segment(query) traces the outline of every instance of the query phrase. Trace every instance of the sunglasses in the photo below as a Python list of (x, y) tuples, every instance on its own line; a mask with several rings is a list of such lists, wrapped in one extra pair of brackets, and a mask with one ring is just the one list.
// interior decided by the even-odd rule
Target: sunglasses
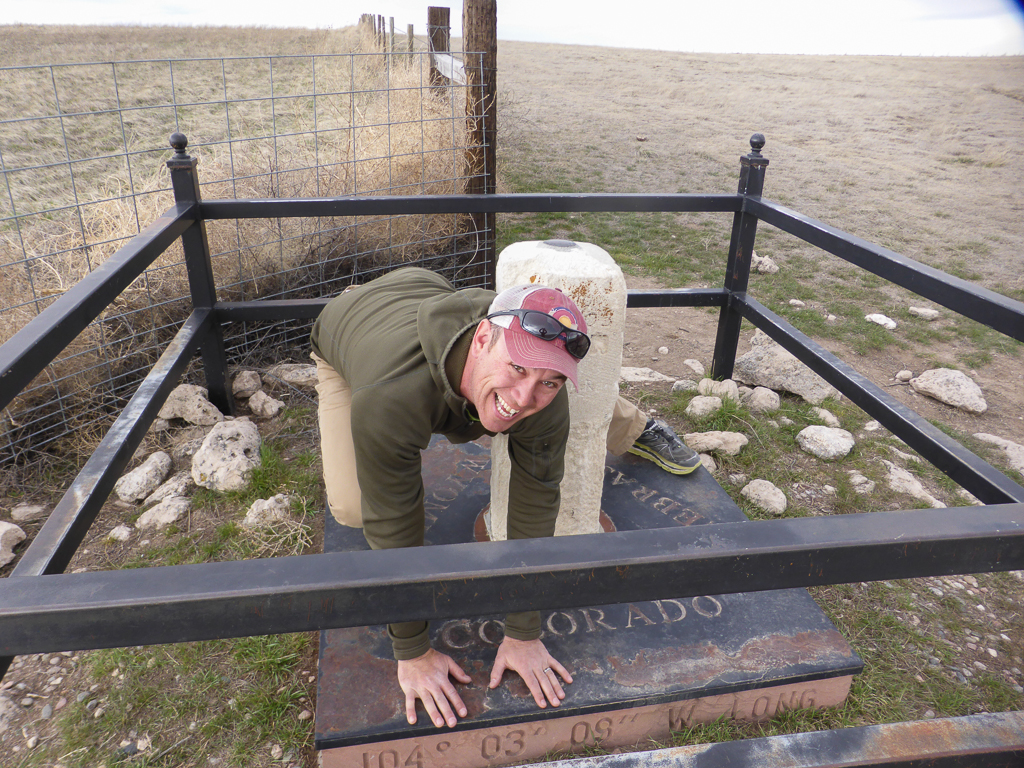
[(541, 311), (521, 309), (514, 309), (492, 313), (486, 319), (498, 316), (516, 316), (519, 320), (521, 329), (542, 340), (553, 341), (560, 337), (564, 339), (566, 351), (577, 360), (582, 360), (590, 349), (591, 341), (585, 333), (568, 328), (555, 318)]

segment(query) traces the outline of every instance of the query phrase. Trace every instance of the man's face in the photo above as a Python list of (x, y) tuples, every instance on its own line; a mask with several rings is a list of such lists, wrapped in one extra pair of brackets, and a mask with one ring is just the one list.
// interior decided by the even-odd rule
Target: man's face
[(504, 432), (520, 420), (541, 410), (551, 402), (565, 383), (565, 376), (553, 370), (521, 367), (514, 364), (508, 355), (502, 333), (492, 347), (490, 343), (492, 325), (484, 320), (475, 331), (461, 385), (461, 394), (475, 406), (482, 425), (489, 431), (496, 433)]

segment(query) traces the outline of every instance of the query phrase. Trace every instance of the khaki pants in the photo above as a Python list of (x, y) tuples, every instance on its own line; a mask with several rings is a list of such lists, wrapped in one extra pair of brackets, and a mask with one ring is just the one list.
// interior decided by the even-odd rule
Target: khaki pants
[[(318, 381), (316, 388), (319, 397), (318, 408), (322, 460), (328, 504), (335, 519), (342, 525), (361, 528), (361, 496), (356, 471), (355, 453), (351, 427), (351, 387), (326, 361), (311, 353), (317, 369)], [(620, 396), (615, 404), (606, 442), (608, 451), (615, 455), (624, 454), (640, 435), (646, 425), (647, 417), (639, 408)]]

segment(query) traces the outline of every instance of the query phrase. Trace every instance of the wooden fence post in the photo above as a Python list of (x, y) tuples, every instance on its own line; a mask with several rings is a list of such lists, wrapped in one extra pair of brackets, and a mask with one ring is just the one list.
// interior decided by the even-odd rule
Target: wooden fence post
[[(465, 175), (467, 179), (466, 194), (494, 194), (496, 189), (496, 130), (497, 124), (496, 79), (497, 48), (496, 35), (496, 0), (464, 0), (463, 40), (466, 80), (466, 107), (468, 134)], [(486, 287), (493, 289), (495, 280), (495, 213), (477, 213), (470, 215), (479, 240), (477, 252), (471, 263), (477, 265), (475, 274), (482, 278)]]
[(412, 60), (414, 51), (414, 24), (407, 24), (408, 48), (408, 52), (410, 61)]
[(435, 7), (431, 6), (427, 8), (428, 14), (427, 28), (428, 34), (428, 45), (430, 53), (430, 84), (438, 89), (445, 85), (445, 79), (438, 69), (432, 53), (448, 53), (450, 42), (450, 9), (446, 7)]

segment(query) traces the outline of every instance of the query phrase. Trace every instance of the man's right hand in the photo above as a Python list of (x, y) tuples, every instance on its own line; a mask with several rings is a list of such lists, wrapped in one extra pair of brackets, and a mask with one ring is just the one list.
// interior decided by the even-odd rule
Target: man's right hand
[(450, 675), (463, 684), (471, 682), (470, 676), (450, 657), (431, 648), (423, 655), (413, 659), (398, 661), (398, 681), (405, 694), (407, 720), (411, 724), (416, 724), (416, 699), (421, 700), (428, 715), (437, 728), (447, 723), (450, 728), (457, 724), (456, 711), (459, 717), (466, 717), (469, 712), (448, 676)]

